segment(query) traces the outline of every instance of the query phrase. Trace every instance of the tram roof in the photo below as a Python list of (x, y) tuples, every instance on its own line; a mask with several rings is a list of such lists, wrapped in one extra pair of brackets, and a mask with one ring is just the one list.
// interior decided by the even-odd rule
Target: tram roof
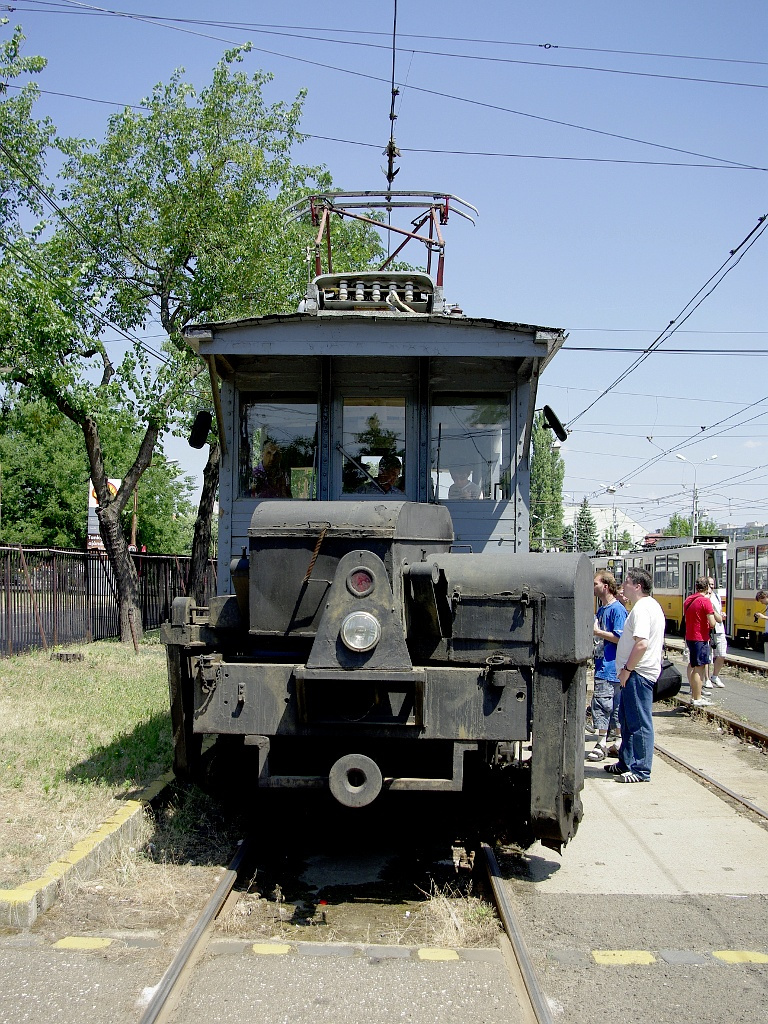
[(567, 338), (565, 330), (454, 314), (406, 314), (382, 310), (358, 312), (285, 313), (237, 320), (189, 325), (184, 331), (185, 340), (197, 354), (231, 360), (263, 355), (294, 356), (433, 356), (440, 357), (513, 359), (518, 361), (517, 375), (528, 377), (540, 372), (562, 346)]

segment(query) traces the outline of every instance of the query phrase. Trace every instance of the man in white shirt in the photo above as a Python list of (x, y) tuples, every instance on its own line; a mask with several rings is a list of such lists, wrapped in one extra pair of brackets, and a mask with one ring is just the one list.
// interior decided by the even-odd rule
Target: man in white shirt
[(704, 684), (705, 688), (710, 689), (713, 685), (720, 688), (725, 686), (721, 679), (719, 674), (725, 662), (725, 657), (727, 653), (727, 643), (722, 604), (714, 579), (711, 575), (708, 579), (709, 588), (708, 595), (712, 604), (715, 619), (714, 630), (714, 638), (712, 644), (713, 661), (709, 678)]
[(631, 609), (617, 646), (616, 666), (622, 693), (619, 712), (622, 741), (618, 763), (605, 767), (605, 771), (616, 776), (616, 781), (625, 783), (646, 782), (650, 780), (654, 741), (652, 710), (654, 685), (660, 674), (665, 630), (665, 618), (660, 605), (651, 597), (652, 583), (650, 575), (643, 569), (633, 568), (628, 570), (622, 588), (623, 595)]

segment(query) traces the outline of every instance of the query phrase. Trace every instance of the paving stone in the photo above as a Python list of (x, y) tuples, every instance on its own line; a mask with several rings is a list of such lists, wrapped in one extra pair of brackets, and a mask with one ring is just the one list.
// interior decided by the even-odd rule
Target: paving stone
[(549, 950), (547, 954), (548, 959), (553, 960), (564, 966), (575, 967), (584, 967), (589, 961), (589, 956), (585, 952), (575, 949), (564, 949), (560, 950)]
[(298, 943), (298, 952), (302, 955), (348, 957), (355, 956), (359, 949), (353, 945), (311, 943)]
[(374, 960), (381, 959), (406, 959), (411, 957), (412, 952), (411, 948), (407, 946), (389, 945), (374, 945), (364, 947), (363, 950), (364, 955)]
[(460, 959), (475, 962), (504, 963), (503, 955), (500, 949), (490, 948), (461, 948), (459, 951)]
[(712, 965), (714, 960), (707, 954), (684, 950), (666, 950), (659, 950), (658, 954), (661, 959), (670, 964), (683, 965)]

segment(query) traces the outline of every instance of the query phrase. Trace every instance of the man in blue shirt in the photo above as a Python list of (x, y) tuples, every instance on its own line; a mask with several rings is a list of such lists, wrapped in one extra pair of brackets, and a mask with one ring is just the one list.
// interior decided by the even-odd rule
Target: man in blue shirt
[(617, 598), (617, 584), (613, 574), (602, 570), (594, 576), (594, 593), (599, 602), (593, 629), (595, 645), (595, 672), (593, 697), (591, 702), (593, 725), (597, 733), (597, 742), (594, 749), (586, 757), (590, 762), (605, 760), (608, 734), (618, 729), (618, 713), (621, 696), (621, 689), (616, 668), (616, 649), (628, 614), (626, 608)]

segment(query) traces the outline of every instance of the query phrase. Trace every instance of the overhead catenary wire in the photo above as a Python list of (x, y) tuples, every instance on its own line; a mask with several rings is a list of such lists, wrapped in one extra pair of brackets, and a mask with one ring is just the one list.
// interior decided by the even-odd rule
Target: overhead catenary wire
[[(704, 169), (719, 171), (747, 171), (768, 173), (768, 168), (755, 165), (685, 161), (644, 160), (621, 158), (491, 151), (487, 150), (462, 150), (427, 147), (399, 146), (399, 153), (447, 156), (461, 156), (488, 159), (501, 159), (604, 164), (647, 167)], [(143, 104), (130, 103), (48, 89), (37, 88), (38, 94), (126, 109), (148, 111), (149, 107)], [(380, 143), (317, 134), (303, 130), (299, 133), (302, 138), (361, 148), (380, 149)], [(23, 86), (8, 84), (7, 89), (22, 90)]]
[(613, 390), (641, 365), (644, 361), (688, 320), (693, 313), (715, 290), (761, 236), (768, 225), (765, 215), (761, 215), (756, 224), (739, 244), (731, 251), (726, 259), (721, 265), (700, 288), (643, 353), (593, 400), (590, 404), (570, 420), (565, 426), (571, 427), (603, 398)]
[[(521, 41), (450, 36), (438, 36), (434, 34), (400, 33), (403, 39), (423, 39), (500, 46), (538, 48), (548, 51), (556, 50), (650, 57), (656, 58), (762, 66), (768, 66), (768, 62), (738, 58), (727, 58), (688, 54), (679, 54), (577, 46), (559, 43), (537, 43)], [(184, 18), (147, 14), (141, 14), (142, 19), (248, 30), (269, 31), (273, 30), (307, 32), (313, 35), (298, 38), (315, 39), (317, 32), (328, 31), (341, 35), (383, 36), (387, 33), (370, 29), (354, 29), (334, 27), (328, 25), (314, 26), (278, 25), (267, 23)], [(63, 0), (56, 2), (49, 0), (25, 0), (35, 6), (30, 8), (16, 3), (15, 10), (35, 10), (37, 6), (47, 8), (51, 13), (74, 14), (116, 17), (137, 17), (136, 12), (121, 12)]]
[[(765, 170), (744, 162), (653, 142), (604, 130), (514, 109), (437, 90), (410, 84), (409, 90), (497, 111), (594, 134), (602, 137), (613, 138), (659, 149), (744, 168)], [(247, 45), (250, 50), (320, 68), (379, 82), (387, 81), (379, 76), (295, 55), (232, 40), (162, 22), (155, 22), (150, 18), (140, 15), (121, 12), (123, 16), (131, 20), (160, 25), (168, 29), (206, 38), (232, 45)], [(90, 5), (78, 3), (73, 1), (73, 6), (114, 14), (119, 13)]]

